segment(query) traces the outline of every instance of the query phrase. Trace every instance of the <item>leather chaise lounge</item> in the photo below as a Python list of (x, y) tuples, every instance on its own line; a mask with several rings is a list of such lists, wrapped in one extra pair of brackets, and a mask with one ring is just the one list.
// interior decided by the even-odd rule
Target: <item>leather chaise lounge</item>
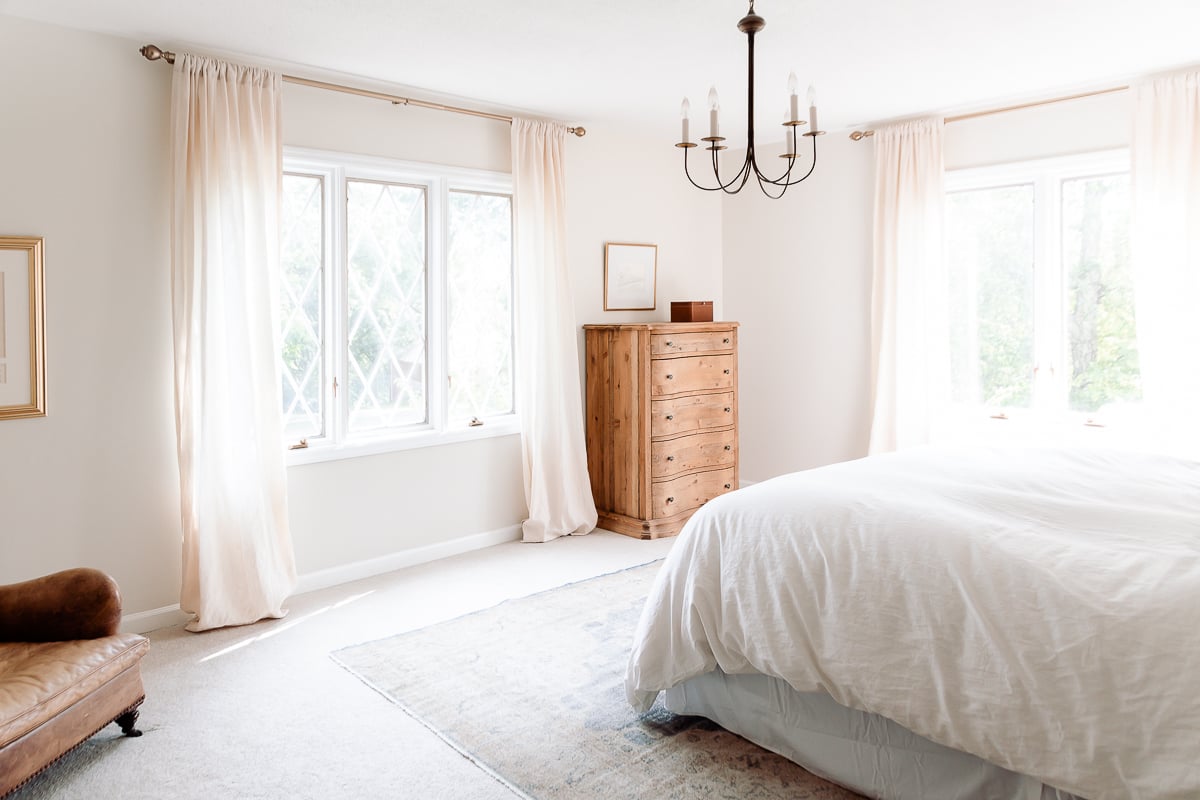
[(134, 727), (144, 695), (139, 662), (150, 646), (144, 637), (118, 633), (122, 606), (117, 585), (108, 575), (92, 569), (73, 569), (21, 583), (0, 586), (0, 799), (13, 792), (108, 724), (115, 721), (127, 736), (141, 735)]

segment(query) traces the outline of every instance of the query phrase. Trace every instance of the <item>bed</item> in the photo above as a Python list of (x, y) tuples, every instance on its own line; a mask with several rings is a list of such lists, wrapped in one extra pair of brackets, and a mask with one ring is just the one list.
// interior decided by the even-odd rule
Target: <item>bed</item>
[(867, 796), (899, 800), (941, 798), (1161, 798), (1200, 798), (1200, 462), (1098, 449), (935, 448), (931, 446), (782, 476), (712, 500), (688, 522), (656, 578), (637, 629), (626, 677), (627, 698), (645, 711), (662, 691), (671, 711), (700, 714)]

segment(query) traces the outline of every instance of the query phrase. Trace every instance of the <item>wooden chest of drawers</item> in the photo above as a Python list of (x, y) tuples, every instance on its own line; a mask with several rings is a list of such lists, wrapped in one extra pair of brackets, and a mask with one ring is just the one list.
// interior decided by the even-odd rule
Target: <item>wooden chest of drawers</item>
[(712, 498), (738, 487), (737, 383), (737, 322), (584, 325), (586, 348), (586, 430), (588, 469), (601, 527), (641, 539), (675, 535), (695, 510)]

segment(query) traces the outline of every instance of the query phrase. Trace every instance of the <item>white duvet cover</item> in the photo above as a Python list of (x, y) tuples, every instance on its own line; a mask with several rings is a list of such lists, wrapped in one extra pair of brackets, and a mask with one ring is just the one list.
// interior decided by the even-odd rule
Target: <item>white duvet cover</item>
[(1200, 798), (1200, 463), (1114, 451), (920, 448), (780, 477), (721, 497), (707, 504), (689, 521), (657, 577), (638, 627), (625, 681), (629, 699), (639, 710), (648, 708), (659, 691), (718, 667), (730, 674), (757, 672), (781, 678), (800, 691), (822, 690), (844, 705), (881, 714), (930, 739), (1094, 800), (1137, 798)]

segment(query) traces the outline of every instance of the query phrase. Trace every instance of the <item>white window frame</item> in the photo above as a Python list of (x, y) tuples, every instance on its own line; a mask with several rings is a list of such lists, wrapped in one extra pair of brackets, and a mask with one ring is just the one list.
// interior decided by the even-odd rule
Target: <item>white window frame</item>
[[(1078, 422), (1093, 422), (1097, 415), (1068, 410), (1070, 356), (1067, 332), (1066, 281), (1062, 248), (1062, 183), (1068, 180), (1130, 173), (1130, 152), (1125, 148), (949, 171), (944, 174), (944, 194), (1033, 184), (1034, 220), (1034, 364), (1033, 395), (1029, 414), (1043, 418), (1052, 415)], [(992, 416), (1000, 412), (1021, 415), (1023, 411), (983, 406), (981, 410)]]
[[(510, 413), (482, 418), (482, 425), (451, 427), (447, 418), (448, 330), (447, 255), (444, 248), (449, 236), (448, 206), (451, 191), (513, 195), (511, 174), (287, 146), (283, 151), (283, 173), (323, 177), (323, 269), (324, 315), (322, 333), (324, 436), (309, 438), (304, 448), (288, 450), (288, 466), (372, 455), (520, 433), (515, 394), (515, 318), (514, 323), (514, 410)], [(349, 432), (349, 403), (344, 400), (343, 388), (348, 385), (348, 309), (347, 180), (381, 181), (424, 188), (426, 195), (426, 420), (422, 423), (356, 434)], [(289, 448), (297, 442), (284, 441)], [(515, 257), (513, 282), (515, 290)]]

